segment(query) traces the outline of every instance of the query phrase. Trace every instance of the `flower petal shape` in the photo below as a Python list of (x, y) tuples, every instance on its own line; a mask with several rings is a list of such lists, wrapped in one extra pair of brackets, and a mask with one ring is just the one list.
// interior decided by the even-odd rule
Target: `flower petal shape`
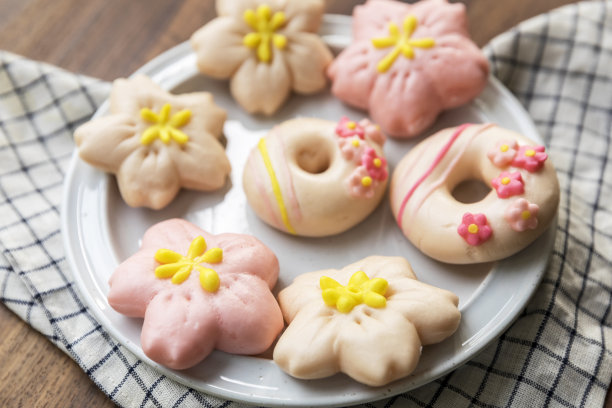
[(317, 34), (324, 10), (324, 2), (320, 0), (291, 1), (287, 0), (217, 0), (216, 7), (219, 16), (195, 32), (191, 39), (191, 43), (196, 52), (198, 68), (203, 74), (218, 78), (230, 78), (230, 89), (234, 98), (247, 112), (270, 115), (277, 111), (287, 99), (291, 91), (303, 94), (309, 94), (324, 90), (327, 81), (325, 71), (332, 59), (332, 54)]
[(332, 93), (350, 105), (368, 110), (374, 121), (380, 124), (385, 132), (400, 138), (414, 137), (431, 125), (442, 110), (460, 106), (475, 98), (486, 85), (489, 69), (487, 60), (469, 38), (466, 24), (465, 7), (459, 4), (450, 4), (445, 0), (428, 0), (412, 4), (386, 0), (369, 0), (365, 5), (356, 7), (353, 16), (353, 43), (334, 60), (327, 72), (332, 81)]
[(79, 127), (74, 136), (81, 158), (94, 166), (107, 172), (116, 174), (120, 192), (125, 202), (132, 207), (144, 206), (155, 209), (163, 208), (174, 199), (181, 187), (204, 191), (216, 190), (224, 186), (231, 167), (220, 141), (226, 112), (214, 104), (212, 95), (204, 92), (174, 95), (163, 90), (147, 77), (140, 75), (130, 79), (119, 79), (114, 82), (110, 98), (109, 114), (92, 120)]
[[(120, 264), (109, 280), (108, 302), (115, 310), (127, 316), (144, 318), (141, 340), (143, 351), (153, 360), (174, 369), (184, 369), (200, 363), (213, 349), (240, 354), (256, 354), (265, 351), (272, 343), (283, 327), (281, 311), (271, 291), (278, 277), (278, 260), (270, 250), (254, 237), (238, 234), (211, 235), (185, 220), (171, 219), (154, 225), (146, 231), (139, 251)], [(200, 236), (210, 248), (218, 248), (223, 254), (222, 259), (215, 258), (212, 264), (202, 263), (203, 267), (214, 268), (221, 280), (217, 291), (209, 292), (201, 287), (196, 267), (182, 283), (174, 283), (169, 279), (159, 279), (154, 272), (159, 263), (154, 257), (161, 248), (180, 254), (187, 254), (191, 241)]]
[[(289, 286), (281, 291), (278, 296), (282, 311), (288, 326), (276, 344), (274, 351), (274, 361), (284, 370), (294, 377), (307, 379), (320, 378), (343, 372), (358, 381), (373, 386), (380, 386), (408, 375), (414, 370), (418, 362), (422, 346), (442, 341), (456, 330), (459, 324), (458, 298), (452, 293), (417, 281), (408, 262), (400, 257), (371, 256), (338, 270), (331, 269), (302, 274)], [(333, 278), (341, 285), (350, 284), (351, 278), (356, 271), (362, 271), (372, 280), (381, 278), (389, 282), (385, 293), (386, 305), (382, 307), (372, 307), (364, 303), (358, 304), (346, 313), (326, 304), (322, 297), (321, 277)]]

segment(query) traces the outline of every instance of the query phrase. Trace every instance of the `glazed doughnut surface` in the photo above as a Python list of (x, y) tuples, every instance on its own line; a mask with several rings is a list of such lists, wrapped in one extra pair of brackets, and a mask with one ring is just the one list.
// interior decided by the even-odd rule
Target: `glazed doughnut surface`
[(301, 236), (326, 236), (343, 232), (366, 218), (377, 206), (383, 197), (388, 179), (387, 164), (382, 152), (385, 137), (377, 126), (366, 120), (357, 123), (344, 118), (338, 123), (321, 119), (307, 118), (297, 118), (279, 124), (263, 137), (249, 155), (243, 172), (243, 186), (248, 202), (258, 216), (268, 224), (282, 231)]
[[(462, 264), (493, 261), (507, 257), (526, 247), (547, 229), (555, 217), (559, 200), (559, 186), (555, 171), (542, 146), (536, 146), (534, 142), (515, 132), (490, 124), (466, 125), (445, 129), (427, 138), (412, 149), (399, 163), (393, 174), (390, 194), (392, 211), (404, 235), (426, 255), (444, 262)], [(487, 193), (458, 198), (465, 182), (484, 185)]]

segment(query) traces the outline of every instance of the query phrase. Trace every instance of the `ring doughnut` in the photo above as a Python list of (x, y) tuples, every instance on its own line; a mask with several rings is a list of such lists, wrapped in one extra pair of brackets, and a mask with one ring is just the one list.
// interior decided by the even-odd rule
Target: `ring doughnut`
[[(515, 132), (490, 124), (477, 125), (465, 124), (460, 126), (443, 130), (427, 138), (412, 149), (399, 163), (392, 176), (390, 198), (392, 211), (402, 232), (416, 247), (429, 256), (443, 262), (462, 264), (493, 261), (507, 257), (526, 247), (545, 231), (555, 217), (559, 201), (559, 185), (555, 171), (542, 146)], [(459, 197), (464, 186), (474, 182), (485, 185), (488, 193)]]
[(277, 229), (294, 235), (318, 237), (340, 233), (359, 223), (375, 209), (383, 197), (388, 180), (388, 168), (382, 150), (386, 137), (379, 128), (366, 119), (356, 123), (344, 117), (337, 123), (328, 120), (309, 118), (297, 118), (279, 124), (260, 140), (250, 153), (244, 168), (243, 187), (248, 201), (255, 212), (263, 221)]

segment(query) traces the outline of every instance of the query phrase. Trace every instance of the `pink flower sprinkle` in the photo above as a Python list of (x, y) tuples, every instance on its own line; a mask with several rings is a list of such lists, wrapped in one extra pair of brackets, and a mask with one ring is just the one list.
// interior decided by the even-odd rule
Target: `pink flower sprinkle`
[(345, 181), (345, 186), (349, 192), (349, 195), (360, 198), (372, 198), (375, 192), (375, 188), (378, 184), (378, 181), (372, 178), (364, 166), (358, 166), (349, 176)]
[(363, 140), (365, 136), (365, 129), (361, 124), (351, 120), (345, 116), (340, 119), (337, 125), (335, 131), (338, 136), (344, 138), (356, 136)]
[(358, 136), (353, 137), (341, 137), (337, 139), (340, 150), (342, 155), (345, 160), (354, 162), (357, 165), (361, 164), (361, 161), (364, 149), (367, 146), (365, 142), (361, 140)]
[(382, 131), (379, 125), (372, 122), (369, 119), (365, 118), (359, 121), (359, 125), (364, 129), (365, 133), (365, 138), (370, 140), (375, 143), (381, 146), (385, 143), (386, 139), (386, 135)]
[(517, 152), (518, 147), (518, 143), (515, 141), (509, 142), (503, 141), (498, 143), (495, 147), (488, 152), (487, 155), (491, 162), (496, 166), (500, 168), (506, 167), (508, 165), (512, 162)]
[(462, 221), (457, 230), (460, 236), (462, 236), (469, 245), (477, 246), (488, 240), (492, 234), (492, 230), (488, 224), (486, 216), (484, 214), (480, 214), (465, 213), (462, 219)]
[(548, 157), (546, 153), (544, 153), (546, 147), (542, 146), (521, 146), (518, 151), (512, 162), (512, 166), (523, 168), (530, 172), (535, 172), (539, 170), (544, 164), (544, 162)]
[(514, 231), (521, 232), (527, 229), (535, 229), (538, 224), (537, 216), (539, 209), (538, 205), (530, 203), (525, 198), (519, 198), (512, 203), (505, 211), (504, 217)]
[(386, 167), (386, 163), (387, 163), (385, 158), (377, 155), (375, 149), (367, 147), (369, 148), (366, 148), (361, 160), (362, 165), (366, 168), (369, 174), (372, 179), (382, 181), (386, 180), (388, 173)]
[(519, 171), (512, 172), (502, 171), (498, 177), (494, 178), (491, 182), (496, 191), (499, 198), (508, 198), (512, 196), (517, 195), (523, 194), (524, 190), (524, 185), (521, 174)]

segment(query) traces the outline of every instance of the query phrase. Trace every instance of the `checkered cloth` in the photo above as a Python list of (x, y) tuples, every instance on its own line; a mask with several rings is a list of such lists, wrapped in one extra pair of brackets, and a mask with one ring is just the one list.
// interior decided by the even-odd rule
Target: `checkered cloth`
[[(514, 93), (530, 113), (545, 141), (558, 173), (562, 191), (555, 247), (545, 277), (527, 308), (509, 330), (463, 367), (414, 391), (366, 406), (548, 406), (602, 406), (612, 374), (612, 318), (610, 314), (612, 286), (612, 65), (612, 2), (582, 2), (538, 17), (495, 39), (486, 49), (495, 75)], [(110, 85), (0, 51), (0, 301), (72, 357), (112, 400), (122, 406), (240, 406), (193, 391), (159, 374), (111, 338), (87, 310), (64, 257), (59, 227), (63, 175), (73, 149), (72, 131), (89, 117), (108, 94)]]

